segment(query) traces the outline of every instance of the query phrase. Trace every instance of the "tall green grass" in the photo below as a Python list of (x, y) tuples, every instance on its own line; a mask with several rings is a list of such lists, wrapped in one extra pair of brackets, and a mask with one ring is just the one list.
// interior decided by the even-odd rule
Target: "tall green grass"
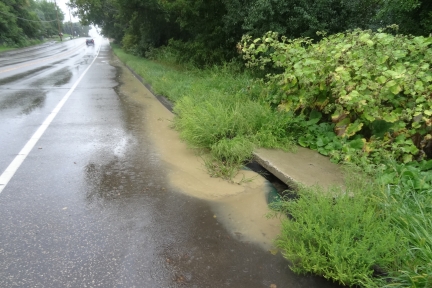
[(283, 226), (282, 231), (276, 242), (283, 255), (292, 263), (291, 268), (297, 273), (314, 273), (348, 286), (371, 287), (432, 287), (432, 190), (416, 190), (405, 181), (395, 185), (382, 185), (372, 177), (366, 177), (350, 171), (345, 191), (337, 187), (327, 190), (317, 187), (299, 189), (296, 199), (284, 201), (275, 205), (275, 209), (290, 216), (282, 222)]
[(180, 67), (172, 63), (167, 63), (163, 61), (152, 61), (125, 53), (123, 50), (114, 47), (114, 51), (119, 58), (136, 72), (143, 77), (156, 93), (164, 95), (175, 103), (174, 109), (175, 115), (174, 127), (180, 131), (180, 135), (190, 146), (200, 151), (204, 150), (210, 152), (210, 157), (205, 158), (205, 164), (212, 175), (229, 179), (234, 177), (239, 168), (252, 157), (254, 147), (281, 148), (287, 150), (292, 148), (293, 139), (287, 132), (293, 119), (291, 115), (273, 110), (269, 105), (259, 101), (258, 84), (254, 82), (252, 77), (246, 73), (239, 73), (236, 64), (227, 64), (223, 66), (215, 66), (203, 70), (188, 66)]
[(432, 189), (417, 190), (405, 182), (400, 184), (387, 187), (383, 196), (382, 201), (390, 217), (395, 230), (400, 232), (401, 237), (405, 240), (406, 245), (403, 249), (404, 253), (398, 270), (391, 273), (392, 284), (387, 287), (432, 287)]
[(378, 184), (363, 177), (350, 177), (345, 190), (337, 186), (327, 190), (317, 187), (301, 187), (297, 194), (298, 198), (278, 203), (278, 210), (291, 216), (287, 219), (282, 221), (283, 226), (282, 231), (276, 242), (283, 255), (292, 262), (291, 267), (296, 273), (313, 273), (347, 286), (374, 287), (383, 287), (386, 283), (385, 279), (376, 275), (394, 271), (398, 267), (396, 259), (401, 258), (401, 251), (405, 244), (405, 240), (400, 238), (400, 232), (392, 228), (391, 217), (380, 207), (380, 203), (374, 195), (382, 189)]

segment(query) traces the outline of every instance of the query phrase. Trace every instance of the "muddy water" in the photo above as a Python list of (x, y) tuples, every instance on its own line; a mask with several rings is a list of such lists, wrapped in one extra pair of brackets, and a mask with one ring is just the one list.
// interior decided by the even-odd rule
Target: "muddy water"
[(272, 242), (280, 231), (280, 219), (268, 219), (264, 216), (270, 212), (267, 206), (266, 195), (270, 188), (268, 182), (258, 174), (252, 171), (242, 170), (235, 178), (233, 183), (217, 178), (210, 177), (206, 171), (201, 157), (195, 154), (179, 137), (179, 133), (172, 128), (173, 114), (164, 107), (128, 70), (117, 61), (112, 63), (123, 68), (119, 79), (122, 84), (119, 89), (120, 93), (128, 95), (134, 101), (145, 107), (145, 119), (143, 119), (143, 126), (160, 155), (161, 159), (165, 162), (171, 184), (184, 193), (208, 201), (213, 209), (216, 218), (230, 231), (232, 236), (240, 240), (252, 242), (260, 245), (265, 249), (272, 249)]

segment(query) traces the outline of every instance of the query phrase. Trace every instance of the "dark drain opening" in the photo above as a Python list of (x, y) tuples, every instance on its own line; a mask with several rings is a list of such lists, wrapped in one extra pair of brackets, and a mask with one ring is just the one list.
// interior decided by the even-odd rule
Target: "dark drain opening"
[(271, 186), (271, 188), (267, 198), (267, 201), (269, 204), (275, 202), (280, 201), (281, 198), (293, 198), (293, 193), (294, 189), (283, 182), (262, 166), (256, 161), (253, 161), (245, 165), (247, 168), (261, 175), (268, 181)]

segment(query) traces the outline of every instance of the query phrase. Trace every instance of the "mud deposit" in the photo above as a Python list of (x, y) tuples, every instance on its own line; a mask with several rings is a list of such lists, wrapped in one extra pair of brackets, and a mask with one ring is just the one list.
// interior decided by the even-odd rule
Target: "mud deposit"
[[(194, 197), (206, 200), (210, 203), (217, 219), (231, 232), (232, 236), (241, 240), (259, 244), (266, 249), (271, 249), (273, 241), (280, 231), (280, 219), (267, 219), (265, 215), (271, 211), (267, 208), (266, 195), (269, 190), (268, 181), (253, 171), (241, 170), (232, 183), (218, 178), (211, 178), (205, 169), (202, 159), (179, 138), (179, 133), (171, 127), (174, 115), (164, 107), (142, 83), (124, 66), (114, 57), (111, 64), (121, 68), (119, 92), (126, 95), (132, 100), (145, 107), (142, 121), (143, 127), (147, 132), (166, 166), (171, 184), (181, 192)], [(247, 179), (252, 181), (241, 181)]]

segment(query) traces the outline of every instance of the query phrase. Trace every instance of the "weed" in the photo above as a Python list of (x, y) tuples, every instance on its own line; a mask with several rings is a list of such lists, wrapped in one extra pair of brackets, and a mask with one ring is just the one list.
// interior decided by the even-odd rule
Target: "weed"
[(300, 188), (297, 199), (285, 201), (277, 204), (278, 210), (289, 214), (291, 219), (282, 221), (283, 228), (281, 234), (276, 241), (277, 247), (281, 250), (283, 255), (292, 262), (291, 268), (298, 273), (313, 273), (349, 286), (356, 285), (368, 287), (382, 287), (385, 283), (384, 279), (375, 277), (376, 272), (387, 273), (395, 269), (395, 259), (399, 258), (400, 252), (405, 242), (400, 239), (398, 232), (392, 229), (391, 218), (378, 207), (378, 203), (373, 195), (380, 190), (380, 186), (366, 179), (361, 182), (354, 178), (345, 191), (335, 187), (325, 191), (320, 187)]
[(401, 181), (398, 185), (388, 185), (383, 194), (383, 206), (387, 211), (395, 228), (406, 241), (406, 245), (403, 250), (404, 254), (400, 260), (400, 266), (398, 270), (393, 272), (390, 276), (392, 283), (389, 287), (430, 287), (432, 284), (432, 233), (431, 229), (432, 225), (432, 189), (417, 190), (411, 183)]

